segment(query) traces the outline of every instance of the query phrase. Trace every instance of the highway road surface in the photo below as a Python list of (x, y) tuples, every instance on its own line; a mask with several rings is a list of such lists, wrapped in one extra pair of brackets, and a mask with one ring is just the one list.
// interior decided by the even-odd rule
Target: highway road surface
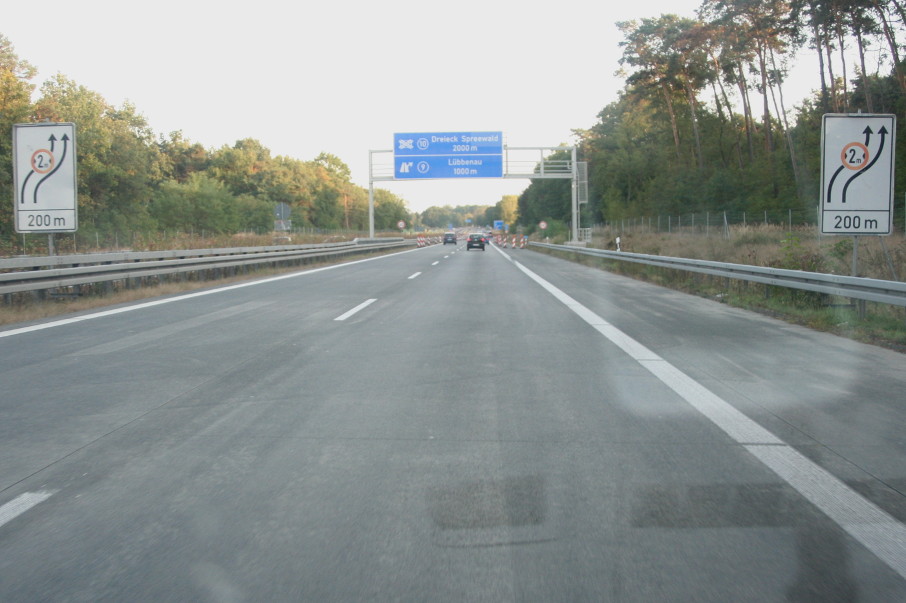
[(0, 597), (1, 601), (714, 601), (906, 601), (906, 363), (901, 355), (525, 250), (466, 250), (463, 244), (420, 249), (0, 330)]

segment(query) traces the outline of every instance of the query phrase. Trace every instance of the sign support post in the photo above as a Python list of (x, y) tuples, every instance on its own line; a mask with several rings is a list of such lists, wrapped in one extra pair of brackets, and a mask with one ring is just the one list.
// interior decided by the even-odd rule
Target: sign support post
[[(896, 130), (896, 116), (888, 114), (825, 114), (822, 119), (822, 137), (820, 219), (822, 234), (841, 235), (853, 235), (851, 275), (858, 277), (858, 259), (859, 237), (863, 235), (887, 236), (893, 231), (893, 191)], [(865, 317), (865, 302), (862, 300), (853, 300), (861, 319)]]
[(374, 151), (369, 151), (369, 207), (369, 239), (375, 239), (374, 214), (374, 183), (372, 175), (373, 173), (373, 157)]

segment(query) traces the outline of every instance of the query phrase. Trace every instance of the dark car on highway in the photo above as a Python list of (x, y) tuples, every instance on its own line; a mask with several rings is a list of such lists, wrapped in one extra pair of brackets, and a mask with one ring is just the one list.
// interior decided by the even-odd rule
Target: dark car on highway
[(485, 250), (485, 238), (483, 234), (479, 233), (473, 233), (469, 235), (467, 242), (467, 251), (474, 247), (479, 248), (483, 251)]
[(446, 232), (443, 236), (443, 244), (451, 243), (456, 245), (457, 241), (456, 234), (453, 232)]

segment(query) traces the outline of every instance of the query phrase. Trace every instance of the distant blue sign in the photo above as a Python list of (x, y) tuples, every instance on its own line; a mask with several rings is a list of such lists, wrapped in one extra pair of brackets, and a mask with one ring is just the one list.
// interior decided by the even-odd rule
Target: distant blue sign
[(503, 176), (503, 132), (438, 132), (434, 133), (394, 133), (394, 177), (398, 179), (479, 178), (499, 178)]
[(504, 224), (503, 220), (495, 220), (494, 223), (494, 229), (497, 230), (503, 230), (504, 228)]

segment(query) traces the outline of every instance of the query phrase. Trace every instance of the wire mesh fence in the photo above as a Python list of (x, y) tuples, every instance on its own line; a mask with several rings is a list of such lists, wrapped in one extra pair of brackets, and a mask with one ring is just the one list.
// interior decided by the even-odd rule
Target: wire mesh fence
[(634, 217), (608, 221), (601, 225), (621, 234), (636, 233), (681, 233), (729, 236), (731, 227), (736, 226), (782, 226), (791, 230), (803, 227), (815, 226), (817, 222), (816, 210), (788, 209), (786, 210), (775, 210), (731, 212), (727, 211), (715, 212), (697, 212), (681, 214)]

